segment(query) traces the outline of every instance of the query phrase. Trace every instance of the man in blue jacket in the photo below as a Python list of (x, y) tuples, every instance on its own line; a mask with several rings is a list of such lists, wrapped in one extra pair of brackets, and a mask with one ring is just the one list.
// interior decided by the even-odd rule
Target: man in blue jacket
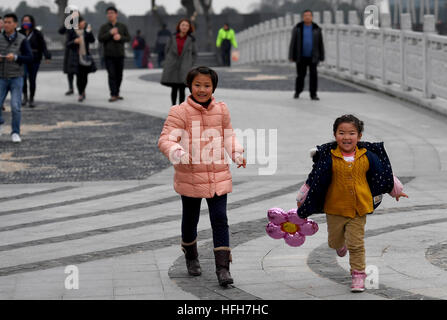
[(317, 65), (320, 61), (324, 61), (324, 47), (322, 34), (322, 30), (317, 24), (313, 22), (313, 14), (311, 10), (305, 10), (302, 15), (302, 22), (298, 23), (293, 29), (289, 50), (289, 60), (296, 63), (297, 69), (297, 74), (294, 99), (298, 99), (304, 87), (304, 83), (308, 67), (310, 71), (310, 96), (312, 100), (319, 100), (317, 95), (318, 83)]
[[(21, 143), (20, 132), (21, 110), (24, 68), (23, 64), (31, 63), (33, 58), (31, 48), (25, 36), (16, 31), (18, 19), (15, 14), (11, 13), (4, 16), (4, 29), (0, 37), (0, 106), (3, 104), (8, 92), (11, 92), (12, 131), (11, 136), (13, 143)], [(0, 134), (2, 134), (4, 124), (4, 120), (2, 115), (2, 111), (0, 108)]]

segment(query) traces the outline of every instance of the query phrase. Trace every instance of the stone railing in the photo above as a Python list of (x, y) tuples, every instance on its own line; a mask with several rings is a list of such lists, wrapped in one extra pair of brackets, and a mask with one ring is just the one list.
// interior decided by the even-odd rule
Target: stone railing
[[(410, 14), (401, 14), (401, 29), (392, 29), (390, 15), (381, 15), (381, 27), (376, 30), (369, 30), (359, 23), (356, 11), (349, 12), (349, 24), (343, 24), (344, 18), (342, 10), (336, 12), (335, 25), (332, 21), (332, 15), (331, 11), (324, 11), (322, 20), (319, 12), (314, 12), (314, 21), (322, 27), (326, 54), (326, 58), (319, 68), (324, 74), (350, 81), (403, 98), (441, 112), (447, 114), (447, 36), (436, 35), (434, 15), (426, 15), (424, 19), (424, 32), (411, 32), (411, 19)], [(237, 34), (239, 45), (240, 58), (237, 64), (283, 64), (288, 63), (288, 53), (292, 27), (300, 21), (300, 15), (289, 15), (261, 23)]]

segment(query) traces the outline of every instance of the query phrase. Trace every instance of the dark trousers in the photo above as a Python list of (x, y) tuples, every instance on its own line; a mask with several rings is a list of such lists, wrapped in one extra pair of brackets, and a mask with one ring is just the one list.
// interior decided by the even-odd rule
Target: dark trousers
[(80, 95), (81, 95), (85, 94), (85, 90), (88, 82), (88, 76), (90, 68), (91, 67), (79, 66), (79, 70), (77, 76), (77, 86), (79, 94)]
[(163, 49), (158, 51), (158, 67), (161, 68), (162, 66), (163, 60), (164, 62), (165, 58), (164, 46)]
[(30, 94), (29, 96), (31, 101), (33, 101), (35, 95), (37, 74), (40, 66), (40, 63), (32, 63), (30, 64), (25, 64), (24, 69), (25, 70), (24, 74), (23, 93), (24, 93), (26, 97), (28, 93), (28, 87), (27, 82), (29, 81)]
[(185, 101), (185, 95), (186, 85), (182, 84), (175, 84), (173, 85), (172, 86), (171, 95), (171, 99), (172, 105), (176, 105), (177, 98), (178, 92), (179, 94), (179, 104), (180, 104)]
[(305, 57), (301, 57), (300, 62), (296, 63), (297, 69), (297, 76), (296, 80), (295, 93), (299, 94), (303, 91), (304, 87), (304, 83), (307, 73), (307, 68), (309, 68), (310, 74), (309, 85), (310, 97), (317, 97), (318, 84), (317, 63), (312, 63), (312, 58)]
[(231, 66), (231, 42), (228, 40), (224, 40), (222, 41), (221, 50), (221, 54), (223, 66)]
[(69, 88), (70, 91), (73, 91), (73, 83), (75, 74), (71, 73), (68, 73), (67, 76)]
[(111, 97), (118, 97), (120, 92), (120, 87), (122, 82), (124, 65), (124, 57), (105, 57), (105, 63), (108, 74), (108, 80)]
[[(208, 205), (211, 224), (212, 228), (214, 248), (221, 247), (229, 247), (229, 231), (227, 215), (227, 195), (217, 196), (217, 195), (212, 198), (206, 199)], [(190, 243), (196, 240), (197, 236), (197, 227), (200, 216), (200, 210), (202, 198), (194, 198), (183, 196), (181, 196), (182, 200), (182, 224), (181, 228), (182, 232), (182, 240), (186, 243)]]

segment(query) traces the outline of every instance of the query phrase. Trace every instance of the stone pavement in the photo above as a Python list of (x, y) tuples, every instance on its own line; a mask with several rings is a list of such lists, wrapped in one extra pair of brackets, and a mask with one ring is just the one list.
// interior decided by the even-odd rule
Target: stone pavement
[[(192, 278), (187, 275), (179, 245), (181, 203), (172, 186), (173, 169), (154, 166), (158, 172), (154, 174), (143, 159), (146, 154), (151, 163), (159, 161), (152, 154), (158, 151), (142, 152), (138, 140), (121, 139), (124, 130), (132, 130), (132, 123), (148, 120), (147, 131), (152, 140), (151, 123), (156, 126), (154, 118), (165, 118), (170, 108), (169, 89), (145, 78), (156, 77), (157, 70), (147, 71), (126, 71), (122, 90), (125, 100), (114, 104), (107, 103), (106, 74), (102, 70), (90, 77), (85, 104), (78, 104), (75, 97), (65, 97), (66, 79), (60, 72), (43, 72), (39, 74), (37, 101), (42, 101), (36, 110), (60, 110), (67, 105), (67, 118), (77, 129), (71, 133), (85, 142), (92, 123), (99, 125), (118, 149), (128, 146), (130, 152), (140, 152), (131, 163), (135, 170), (147, 169), (149, 173), (128, 177), (121, 175), (113, 179), (113, 171), (121, 166), (110, 159), (123, 157), (123, 153), (104, 146), (105, 140), (63, 148), (73, 160), (82, 157), (87, 168), (92, 159), (85, 154), (105, 151), (103, 161), (116, 166), (105, 175), (103, 166), (95, 164), (97, 174), (88, 179), (65, 174), (58, 180), (47, 179), (26, 181), (33, 169), (45, 167), (49, 160), (35, 161), (36, 157), (57, 157), (58, 143), (63, 144), (62, 117), (55, 123), (43, 118), (41, 124), (55, 126), (44, 140), (52, 140), (53, 146), (23, 157), (17, 157), (33, 134), (23, 133), (23, 144), (12, 150), (0, 149), (0, 174), (15, 166), (24, 179), (19, 181), (5, 180), (0, 186), (0, 299), (447, 299), (447, 218), (444, 213), (447, 208), (447, 131), (446, 118), (381, 94), (359, 88), (344, 90), (347, 85), (336, 81), (337, 90), (326, 90), (319, 93), (321, 102), (313, 102), (305, 95), (299, 100), (292, 99), (293, 92), (265, 87), (261, 90), (221, 88), (216, 91), (216, 98), (228, 103), (234, 127), (255, 134), (257, 144), (267, 144), (264, 159), (260, 157), (245, 169), (237, 169), (233, 164), (234, 191), (229, 197), (228, 212), (234, 261), (230, 268), (236, 284), (227, 290), (218, 287), (214, 272), (210, 227), (206, 205), (202, 206), (202, 218), (199, 224), (199, 253), (204, 272), (203, 277)], [(397, 202), (387, 196), (379, 210), (368, 218), (366, 238), (367, 265), (377, 267), (380, 287), (361, 294), (350, 294), (348, 258), (338, 258), (328, 246), (324, 215), (315, 215), (321, 230), (298, 248), (287, 247), (283, 241), (268, 238), (264, 231), (267, 210), (272, 207), (294, 208), (296, 190), (304, 181), (312, 165), (307, 150), (331, 139), (331, 127), (335, 118), (344, 113), (354, 113), (366, 122), (364, 140), (385, 142), (396, 175), (401, 178), (410, 197)], [(72, 265), (79, 269), (79, 289), (67, 290), (65, 268)], [(264, 76), (281, 77), (285, 72), (268, 69), (253, 73), (252, 81), (266, 81)], [(54, 160), (51, 165), (64, 172), (74, 170), (71, 160), (66, 163)], [(250, 73), (246, 70), (262, 68), (217, 70), (221, 73)], [(277, 144), (267, 142), (276, 135), (271, 129), (276, 130)], [(7, 147), (7, 137), (1, 136), (0, 143)], [(267, 168), (275, 174), (260, 175)], [(266, 143), (262, 139), (262, 130), (266, 131)], [(143, 137), (140, 124), (137, 137)], [(146, 140), (149, 148), (156, 142)], [(72, 109), (79, 105), (79, 115)], [(249, 152), (265, 151), (259, 147)], [(101, 131), (95, 131), (95, 137), (101, 136)], [(40, 170), (47, 177), (51, 172)], [(116, 129), (107, 128), (112, 122)], [(24, 117), (30, 110), (23, 109)]]

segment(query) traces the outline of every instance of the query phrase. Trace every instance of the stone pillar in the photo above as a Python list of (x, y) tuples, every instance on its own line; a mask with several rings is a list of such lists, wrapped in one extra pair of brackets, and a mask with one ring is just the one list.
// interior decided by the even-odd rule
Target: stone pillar
[(301, 22), (301, 15), (297, 14), (294, 14), (293, 17), (293, 24), (295, 25)]
[(265, 22), (261, 22), (259, 25), (259, 46), (260, 50), (259, 55), (259, 59), (261, 63), (265, 62), (266, 58), (266, 31), (267, 31)]
[(391, 28), (391, 15), (388, 13), (384, 13), (380, 15), (380, 24), (382, 28)]
[(436, 21), (435, 20), (435, 16), (433, 15), (424, 15), (423, 24), (423, 32), (426, 33), (437, 33), (435, 25)]
[(401, 30), (404, 31), (410, 31), (412, 30), (412, 26), (411, 15), (408, 13), (404, 13), (402, 14), (401, 15)]
[(278, 62), (282, 62), (285, 57), (284, 56), (284, 48), (286, 44), (285, 43), (284, 30), (285, 22), (285, 18), (283, 17), (279, 17), (278, 20), (278, 29), (279, 47), (279, 51)]
[(344, 24), (344, 12), (340, 10), (337, 10), (336, 12), (335, 23), (336, 25), (340, 25)]
[(321, 19), (320, 12), (316, 11), (317, 12), (313, 12), (313, 22), (317, 23), (315, 24), (319, 24), (321, 23)]
[(324, 11), (323, 14), (323, 23), (326, 24), (332, 24), (332, 12), (330, 11)]
[(278, 29), (278, 19), (274, 19), (271, 21), (272, 33), (272, 42), (273, 56), (272, 58), (274, 62), (278, 62), (279, 56), (279, 48)]
[(401, 25), (401, 58), (402, 56), (401, 63), (401, 84), (402, 90), (407, 91), (409, 91), (409, 87), (406, 84), (406, 70), (405, 65), (406, 67), (405, 59), (406, 61), (405, 46), (405, 38), (404, 33), (407, 31), (411, 31), (412, 29), (411, 15), (408, 13), (404, 13), (400, 15)]
[(436, 34), (436, 30), (435, 25), (436, 21), (434, 15), (424, 15), (423, 26), (424, 37), (423, 46), (423, 51), (424, 73), (424, 82), (423, 93), (424, 97), (430, 99), (436, 97), (431, 93), (430, 85), (432, 81), (432, 77), (430, 68), (429, 53), (429, 47), (430, 43), (429, 42), (428, 35), (432, 34)]
[(349, 12), (348, 21), (349, 25), (359, 25), (359, 18), (357, 12), (358, 11), (352, 10), (350, 11)]

